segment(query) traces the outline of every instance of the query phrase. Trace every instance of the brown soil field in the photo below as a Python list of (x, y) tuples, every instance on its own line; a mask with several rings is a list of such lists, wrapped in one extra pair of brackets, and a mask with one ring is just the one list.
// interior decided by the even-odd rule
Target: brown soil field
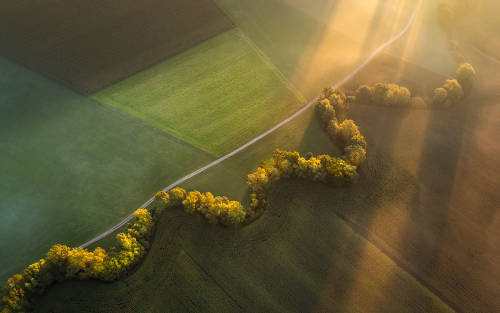
[(463, 45), (467, 45), (476, 49), (484, 54), (500, 62), (500, 37), (498, 33), (500, 26), (500, 21), (498, 18), (498, 13), (500, 9), (500, 2), (493, 0), (478, 0), (472, 1), (468, 0), (458, 0), (458, 6), (463, 8), (463, 12), (457, 18), (458, 20), (454, 34), (460, 47), (464, 49)]
[(457, 26), (456, 33), (456, 38), (458, 45), (459, 52), (464, 56), (465, 60), (473, 65), (479, 73), (478, 78), (479, 82), (476, 86), (475, 100), (485, 105), (494, 105), (499, 103), (500, 95), (500, 78), (498, 74), (500, 67), (500, 34), (498, 31), (500, 28), (500, 19), (498, 19), (498, 13), (500, 9), (500, 2), (493, 0), (479, 0), (470, 5), (470, 9), (465, 16), (463, 16)]
[(212, 0), (179, 0), (173, 1), (151, 0), (91, 0), (81, 1), (71, 0), (63, 1), (42, 0), (38, 1), (1, 1), (0, 6), (0, 53), (32, 69), (40, 72), (82, 93), (92, 93), (155, 64), (196, 44), (233, 27), (233, 23)]
[[(500, 259), (500, 213), (499, 209), (500, 197), (498, 190), (500, 183), (500, 147), (496, 144), (500, 128), (500, 113), (499, 80), (493, 73), (500, 71), (500, 64), (472, 52), (465, 56), (477, 68), (478, 74), (475, 90), (464, 102), (449, 110), (419, 110), (388, 108), (366, 105), (354, 105), (350, 115), (360, 126), (362, 133), (367, 134), (369, 157), (362, 174), (362, 180), (373, 181), (384, 169), (380, 167), (381, 159), (389, 159), (396, 167), (400, 167), (412, 175), (417, 183), (414, 189), (389, 202), (389, 195), (376, 210), (366, 210), (367, 206), (359, 205), (342, 212), (348, 220), (364, 229), (368, 237), (386, 250), (393, 259), (458, 312), (497, 312), (500, 307), (500, 269), (497, 264)], [(354, 83), (372, 83), (376, 80), (399, 83), (419, 92), (429, 92), (446, 78), (400, 59), (383, 54), (376, 59), (355, 79)]]

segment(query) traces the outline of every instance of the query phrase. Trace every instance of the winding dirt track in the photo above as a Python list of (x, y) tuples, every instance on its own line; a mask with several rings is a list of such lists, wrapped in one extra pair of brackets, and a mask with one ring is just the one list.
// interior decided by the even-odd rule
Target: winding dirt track
[[(238, 153), (257, 142), (300, 115), (314, 104), (318, 100), (318, 96), (309, 102), (303, 107), (287, 118), (253, 139), (225, 155), (203, 167), (179, 179), (163, 189), (163, 191), (167, 191), (175, 187), (193, 177), (216, 165)], [(423, 0), (419, 0), (407, 24), (399, 33), (376, 49), (359, 65), (349, 74), (341, 80), (334, 84), (331, 88), (338, 88), (359, 72), (375, 57), (384, 49), (396, 41), (408, 32), (415, 19), (418, 10)], [(120, 222), (106, 231), (85, 243), (80, 246), (81, 248), (85, 248), (109, 235), (130, 221), (134, 216), (133, 212)], [(153, 196), (138, 208), (139, 209), (147, 208), (154, 200), (154, 196)]]

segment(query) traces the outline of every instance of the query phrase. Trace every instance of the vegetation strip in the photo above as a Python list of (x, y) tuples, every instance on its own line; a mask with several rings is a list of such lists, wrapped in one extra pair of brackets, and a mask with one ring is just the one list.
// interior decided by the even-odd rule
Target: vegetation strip
[(276, 182), (282, 179), (297, 178), (343, 186), (354, 183), (358, 177), (357, 168), (366, 158), (366, 141), (353, 121), (344, 119), (348, 107), (347, 98), (341, 90), (327, 88), (316, 104), (316, 114), (323, 128), (333, 140), (341, 144), (345, 154), (340, 158), (323, 155), (315, 157), (311, 154), (303, 157), (297, 152), (274, 151), (272, 158), (261, 162), (255, 172), (248, 175), (247, 183), (250, 189), (250, 205), (245, 209), (239, 201), (231, 201), (227, 197), (213, 196), (210, 192), (188, 191), (177, 187), (167, 192), (161, 191), (157, 193), (150, 207), (136, 210), (133, 216), (136, 220), (129, 225), (126, 231), (117, 235), (118, 249), (111, 249), (109, 253), (100, 247), (90, 251), (81, 247), (75, 248), (57, 244), (50, 249), (45, 258), (27, 267), (22, 274), (17, 274), (9, 278), (1, 302), (4, 307), (1, 313), (22, 312), (32, 309), (35, 295), (43, 293), (47, 287), (54, 283), (70, 279), (97, 279), (103, 281), (114, 281), (124, 276), (143, 259), (149, 247), (153, 229), (161, 213), (166, 209), (181, 207), (188, 213), (200, 213), (209, 223), (227, 226), (237, 226), (253, 218), (267, 207), (267, 191)]
[[(4, 291), (6, 295), (0, 300), (3, 307), (2, 313), (15, 312), (23, 312), (32, 308), (33, 297), (55, 282), (70, 279), (98, 279), (104, 281), (113, 281), (119, 279), (140, 262), (146, 253), (155, 223), (164, 209), (182, 206), (189, 213), (198, 212), (210, 222), (230, 226), (238, 225), (255, 216), (258, 211), (265, 209), (267, 205), (266, 192), (271, 185), (283, 178), (297, 178), (334, 184), (340, 186), (355, 182), (358, 176), (357, 171), (358, 167), (366, 158), (366, 142), (353, 121), (345, 119), (349, 99), (339, 90), (327, 87), (321, 97), (315, 99), (317, 115), (322, 127), (332, 139), (343, 145), (344, 155), (340, 158), (335, 158), (328, 155), (322, 155), (315, 157), (311, 154), (303, 157), (297, 152), (275, 151), (270, 159), (261, 162), (256, 171), (248, 175), (248, 183), (250, 190), (250, 207), (245, 209), (238, 201), (231, 201), (225, 197), (215, 197), (209, 192), (203, 194), (198, 191), (187, 192), (181, 188), (161, 191), (132, 214), (136, 221), (128, 227), (127, 231), (116, 236), (121, 250), (109, 254), (103, 249), (99, 247), (90, 252), (83, 248), (72, 248), (62, 245), (54, 245), (47, 254), (46, 258), (27, 267), (22, 274), (17, 274), (10, 278)], [(300, 110), (265, 133), (220, 159), (201, 169), (190, 174), (187, 179), (233, 155), (280, 127), (310, 107), (313, 101)], [(370, 57), (343, 80), (334, 86), (340, 85), (357, 73), (381, 50), (404, 34), (412, 23), (416, 13), (416, 8), (411, 19), (403, 31), (374, 52)], [(150, 209), (145, 208), (152, 203)]]
[(373, 86), (362, 85), (357, 90), (355, 96), (357, 103), (368, 104), (372, 104), (389, 107), (406, 107), (410, 106), (416, 108), (449, 108), (453, 106), (470, 94), (475, 81), (476, 72), (472, 65), (468, 63), (461, 63), (458, 67), (455, 73), (455, 78), (446, 80), (442, 87), (435, 88), (433, 92), (433, 96), (430, 101), (422, 99), (421, 97), (412, 97), (410, 90), (405, 87), (389, 83), (378, 83)]
[[(315, 98), (288, 118), (279, 123), (267, 131), (234, 150), (211, 163), (181, 178), (163, 189), (164, 192), (168, 191), (182, 183), (229, 158), (234, 155), (250, 146), (268, 135), (295, 118), (305, 111), (319, 99)], [(393, 43), (405, 34), (413, 23), (418, 10), (423, 0), (419, 0), (406, 26), (395, 36), (383, 44), (368, 56), (366, 60), (364, 61), (348, 75), (331, 87), (333, 89), (338, 88), (358, 73), (374, 58), (384, 49)], [(84, 248), (102, 239), (111, 234), (133, 218), (133, 213), (132, 213), (119, 223), (96, 237), (81, 245), (80, 247)], [(154, 195), (142, 205), (138, 209), (143, 209), (150, 205), (155, 200)]]

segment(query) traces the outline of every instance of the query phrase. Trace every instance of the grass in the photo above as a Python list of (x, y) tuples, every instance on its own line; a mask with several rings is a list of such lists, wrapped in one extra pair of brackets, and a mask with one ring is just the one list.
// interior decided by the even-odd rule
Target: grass
[(172, 1), (146, 0), (142, 1), (126, 0), (90, 0), (83, 2), (67, 0), (69, 1), (43, 1), (35, 3), (9, 2), (1, 2), (0, 35), (3, 41), (0, 52), (18, 62), (43, 73), (83, 93), (92, 93), (166, 59), (224, 31), (233, 27), (233, 23), (217, 6), (212, 0), (182, 0)]
[(119, 111), (77, 94), (2, 58), (0, 64), (0, 170), (0, 216), (0, 252), (2, 256), (1, 281), (42, 257), (52, 244), (61, 243), (77, 246), (121, 220), (157, 191), (175, 180), (213, 160), (212, 156), (198, 149)]
[[(500, 276), (497, 265), (499, 257), (498, 176), (500, 151), (495, 142), (500, 129), (497, 88), (483, 88), (489, 79), (479, 74), (477, 90), (489, 94), (474, 94), (465, 102), (451, 110), (413, 110), (354, 105), (351, 115), (368, 139), (368, 160), (361, 170), (360, 182), (351, 188), (338, 189), (295, 181), (282, 184), (271, 192), (271, 206), (261, 219), (242, 229), (232, 230), (209, 226), (201, 219), (176, 211), (167, 212), (160, 222), (151, 252), (137, 271), (123, 280), (112, 284), (93, 282), (69, 282), (55, 286), (40, 299), (38, 311), (45, 312), (107, 311), (111, 312), (158, 311), (186, 311), (231, 312), (238, 311), (441, 312), (494, 312), (500, 305), (498, 296)], [(308, 112), (250, 148), (182, 185), (228, 195), (237, 200), (245, 197), (244, 175), (276, 147), (302, 151), (335, 153), (336, 149), (328, 141), (311, 118), (312, 112)], [(415, 90), (427, 90), (429, 82), (441, 80), (437, 73), (448, 73), (446, 64), (435, 68), (429, 63), (415, 61), (419, 66), (388, 56), (380, 56), (357, 79), (360, 84), (374, 78), (397, 83), (410, 83)], [(499, 65), (473, 54), (478, 73), (494, 74)], [(409, 52), (417, 48), (403, 45), (398, 47)], [(395, 50), (390, 52), (404, 54), (404, 50)], [(426, 72), (422, 67), (430, 68), (434, 73)]]
[(251, 311), (282, 312), (321, 312), (328, 311), (351, 312), (453, 312), (378, 250), (375, 246), (367, 242), (334, 214), (330, 207), (331, 201), (325, 206), (310, 208), (311, 203), (318, 203), (312, 199), (320, 194), (322, 199), (327, 199), (332, 189), (314, 186), (314, 194), (302, 184), (287, 183), (274, 192), (273, 202), (277, 204), (259, 221), (237, 232), (208, 226), (203, 220), (174, 211), (168, 212), (160, 222), (153, 247), (144, 264), (131, 276), (117, 283), (109, 284), (94, 282), (68, 282), (54, 286), (38, 304), (37, 312), (74, 312), (98, 310), (108, 312), (160, 311), (219, 312)]
[[(95, 282), (68, 282), (55, 286), (37, 302), (38, 312), (71, 312), (101, 310), (108, 312), (159, 311), (222, 312), (247, 311), (313, 312), (324, 311), (355, 312), (453, 312), (450, 308), (390, 257), (383, 243), (367, 239), (365, 230), (345, 221), (343, 214), (352, 210), (359, 212), (365, 211), (367, 218), (380, 210), (386, 211), (403, 195), (411, 193), (415, 187), (411, 175), (395, 167), (392, 171), (380, 171), (378, 176), (350, 188), (332, 188), (324, 185), (292, 181), (282, 183), (271, 192), (271, 206), (261, 218), (249, 226), (236, 230), (207, 225), (203, 219), (185, 214), (180, 210), (168, 211), (160, 220), (151, 250), (144, 262), (133, 274), (118, 282), (111, 284)], [(313, 117), (313, 109), (306, 113), (248, 149), (185, 183), (183, 187), (207, 190), (239, 200), (245, 198), (246, 189), (244, 175), (256, 166), (257, 160), (267, 157), (275, 147), (306, 152), (340, 154), (324, 134)]]
[(400, 30), (407, 21), (414, 6), (414, 1), (380, 1), (331, 0), (319, 1), (287, 0), (217, 0), (218, 4), (229, 14), (235, 23), (269, 58), (291, 83), (295, 85), (307, 99), (312, 99), (317, 93), (318, 89), (331, 85), (347, 75), (378, 46)]
[(291, 114), (305, 103), (297, 92), (285, 83), (277, 70), (270, 65), (239, 30), (235, 29), (203, 43), (150, 69), (137, 74), (94, 95), (96, 99), (140, 118), (150, 124), (200, 148), (220, 156), (263, 132)]

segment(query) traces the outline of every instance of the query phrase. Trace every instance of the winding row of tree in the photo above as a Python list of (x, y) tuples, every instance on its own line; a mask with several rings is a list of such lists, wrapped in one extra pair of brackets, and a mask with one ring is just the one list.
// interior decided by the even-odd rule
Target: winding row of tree
[(3, 307), (1, 313), (31, 311), (34, 297), (44, 292), (46, 288), (56, 282), (71, 279), (98, 279), (104, 281), (113, 281), (121, 277), (133, 267), (146, 253), (154, 224), (155, 211), (149, 211), (145, 209), (140, 209), (134, 212), (134, 222), (129, 224), (126, 232), (121, 233), (116, 236), (119, 249), (114, 253), (110, 253), (99, 247), (91, 251), (81, 248), (73, 248), (63, 245), (56, 244), (47, 252), (46, 257), (32, 264), (25, 269), (22, 274), (16, 274), (9, 278), (6, 286), (2, 290), (5, 294), (1, 300)]
[[(473, 87), (476, 73), (473, 67), (468, 63), (464, 63), (458, 66), (453, 79), (449, 79), (440, 87), (434, 89), (431, 104), (434, 108), (448, 108), (454, 106), (462, 100), (470, 93)], [(372, 104), (393, 107), (405, 107), (417, 102), (424, 102), (421, 98), (417, 97), (412, 98), (411, 91), (407, 88), (396, 84), (384, 83), (378, 83), (373, 86), (362, 85), (357, 89), (355, 98), (358, 103)]]
[(349, 106), (349, 100), (343, 92), (337, 89), (325, 89), (315, 106), (315, 112), (320, 123), (331, 139), (343, 148), (344, 154), (339, 157), (324, 155), (314, 156), (310, 153), (304, 156), (297, 152), (275, 150), (270, 158), (260, 162), (256, 170), (248, 175), (248, 184), (250, 191), (249, 206), (245, 208), (240, 202), (231, 200), (226, 197), (215, 196), (209, 192), (190, 191), (180, 188), (175, 188), (167, 192), (161, 191), (155, 195), (155, 199), (148, 209), (135, 210), (133, 222), (129, 223), (126, 231), (116, 235), (117, 247), (109, 252), (99, 247), (91, 251), (81, 248), (73, 248), (63, 245), (55, 245), (47, 252), (46, 257), (29, 266), (20, 274), (13, 275), (1, 291), (3, 295), (0, 302), (2, 308), (1, 313), (26, 312), (32, 308), (35, 297), (45, 291), (53, 283), (71, 279), (94, 279), (104, 281), (114, 281), (125, 275), (143, 259), (149, 247), (154, 227), (158, 218), (165, 209), (183, 208), (189, 214), (201, 214), (209, 223), (227, 226), (235, 226), (243, 224), (268, 206), (267, 195), (269, 187), (280, 180), (293, 178), (328, 183), (338, 186), (354, 183), (358, 177), (357, 169), (366, 158), (366, 142), (354, 121), (345, 119)]

